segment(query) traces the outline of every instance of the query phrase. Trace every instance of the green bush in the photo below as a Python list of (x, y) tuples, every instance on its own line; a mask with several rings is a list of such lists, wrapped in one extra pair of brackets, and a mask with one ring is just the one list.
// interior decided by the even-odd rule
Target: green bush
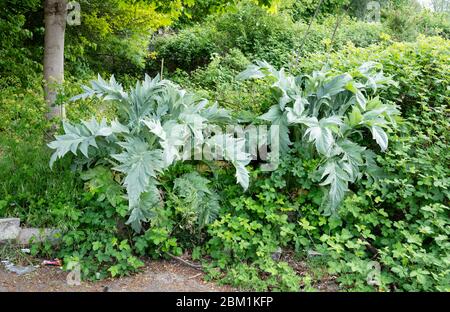
[(122, 221), (127, 211), (127, 204), (118, 200), (117, 205), (113, 206), (105, 195), (113, 185), (112, 176), (103, 175), (97, 171), (97, 182), (101, 180), (105, 185), (87, 185), (88, 189), (86, 192), (81, 192), (73, 213), (67, 217), (64, 223), (66, 227), (59, 243), (55, 246), (48, 242), (32, 244), (32, 254), (63, 259), (64, 267), (69, 270), (73, 269), (75, 265), (79, 265), (83, 280), (93, 280), (126, 275), (136, 271), (145, 264), (136, 256), (131, 235)]
[(245, 4), (237, 10), (220, 15), (214, 15), (202, 24), (181, 30), (178, 34), (165, 36), (158, 38), (155, 43), (155, 53), (157, 58), (151, 62), (153, 68), (157, 68), (162, 59), (169, 70), (181, 69), (187, 71), (191, 71), (210, 62), (213, 53), (224, 54), (233, 48), (241, 50), (247, 56), (251, 58), (257, 54), (259, 58), (270, 59), (274, 64), (279, 64), (289, 50), (294, 44), (294, 34), (293, 23), (286, 18), (278, 15), (271, 15), (261, 8), (255, 5)]
[(28, 81), (28, 87), (12, 85), (1, 89), (0, 108), (0, 173), (0, 216), (19, 217), (23, 223), (30, 226), (53, 226), (64, 227), (64, 223), (70, 215), (76, 213), (76, 203), (82, 189), (74, 174), (67, 167), (67, 163), (57, 167), (59, 171), (52, 171), (48, 166), (50, 151), (45, 145), (46, 135), (50, 128), (50, 124), (46, 119), (47, 105), (44, 101), (42, 88), (39, 79), (35, 78)]
[[(45, 118), (48, 108), (44, 98), (41, 82), (38, 76), (28, 80), (28, 87), (12, 85), (1, 89), (2, 96), (0, 100), (0, 170), (2, 174), (0, 178), (0, 215), (20, 217), (24, 224), (40, 227), (47, 226), (68, 227), (64, 224), (72, 214), (76, 214), (78, 200), (83, 192), (83, 184), (77, 175), (71, 170), (70, 161), (59, 164), (52, 171), (48, 165), (48, 161), (51, 154), (50, 149), (45, 145), (52, 130), (52, 124)], [(94, 114), (110, 117), (112, 109), (108, 105), (100, 104), (97, 99), (79, 101), (75, 103), (69, 103), (69, 98), (79, 91), (80, 81), (69, 77), (59, 91), (57, 102), (66, 104), (68, 118), (76, 120)]]
[(421, 34), (428, 36), (440, 36), (449, 39), (450, 33), (450, 20), (449, 13), (437, 13), (426, 10), (415, 10), (409, 6), (405, 6), (398, 9), (385, 11), (383, 22), (389, 30), (389, 34), (398, 41), (414, 41)]
[[(50, 159), (50, 167), (59, 159), (70, 153), (76, 156), (74, 164), (81, 172), (92, 166), (106, 166), (110, 171), (120, 172), (119, 177), (121, 184), (126, 191), (129, 204), (129, 218), (127, 222), (139, 233), (142, 228), (142, 223), (150, 221), (157, 210), (163, 203), (158, 187), (158, 176), (174, 163), (190, 160), (196, 150), (206, 151), (208, 147), (210, 152), (201, 160), (206, 161), (205, 157), (211, 160), (224, 159), (236, 168), (236, 180), (245, 190), (248, 186), (249, 182), (246, 166), (250, 161), (250, 155), (244, 151), (244, 141), (234, 138), (230, 133), (216, 133), (210, 130), (208, 134), (204, 131), (225, 122), (232, 122), (229, 112), (216, 104), (208, 105), (208, 100), (199, 98), (196, 94), (189, 93), (167, 80), (161, 80), (158, 75), (153, 79), (146, 75), (144, 80), (126, 92), (112, 75), (108, 83), (99, 76), (97, 80), (91, 81), (91, 87), (83, 86), (84, 92), (72, 99), (99, 98), (105, 100), (112, 100), (117, 112), (114, 120), (108, 121), (103, 117), (99, 122), (95, 117), (72, 124), (63, 119), (63, 135), (55, 135), (55, 140), (47, 144), (54, 152)], [(185, 145), (192, 149), (184, 149)]]
[(279, 150), (275, 151), (276, 155), (270, 155), (276, 161), (292, 148), (310, 151), (309, 158), (318, 157), (321, 163), (317, 168), (318, 181), (324, 188), (323, 212), (329, 215), (337, 210), (350, 185), (363, 178), (376, 180), (378, 168), (374, 161), (375, 152), (384, 152), (388, 147), (388, 135), (397, 125), (399, 112), (395, 106), (378, 98), (378, 91), (395, 84), (389, 77), (384, 76), (375, 63), (364, 63), (351, 73), (335, 74), (326, 69), (315, 71), (308, 75), (293, 76), (285, 72), (284, 68), (277, 70), (267, 63), (258, 61), (255, 65), (251, 65), (237, 77), (241, 79), (264, 79), (277, 97), (270, 109), (258, 118), (278, 127), (278, 142)]
[(310, 210), (305, 211), (305, 221), (302, 225), (303, 233), (315, 238), (313, 242), (306, 240), (300, 241), (307, 248), (314, 247), (327, 256), (330, 273), (337, 274), (342, 285), (350, 289), (365, 290), (448, 291), (450, 284), (448, 237), (449, 168), (448, 144), (449, 112), (449, 42), (443, 38), (420, 38), (417, 43), (396, 43), (390, 46), (357, 49), (351, 46), (341, 52), (327, 56), (327, 60), (319, 56), (312, 57), (310, 61), (302, 64), (304, 70), (326, 63), (338, 72), (351, 70), (367, 60), (380, 61), (384, 66), (384, 72), (393, 76), (399, 83), (399, 87), (385, 90), (380, 96), (386, 100), (397, 102), (404, 112), (405, 124), (392, 138), (390, 149), (382, 156), (378, 156), (377, 162), (385, 172), (385, 177), (374, 183), (362, 182), (353, 188), (354, 194), (347, 198), (338, 219), (322, 220)]
[[(327, 51), (332, 48), (338, 49), (348, 41), (353, 41), (355, 45), (364, 47), (380, 41), (380, 36), (385, 29), (382, 25), (357, 21), (344, 16), (332, 43), (331, 42), (336, 18), (326, 18), (320, 23), (314, 23), (304, 41), (308, 24), (301, 22), (295, 23), (287, 16), (283, 14), (270, 14), (260, 7), (250, 4), (239, 5), (238, 10), (219, 15), (213, 15), (205, 23), (181, 30), (178, 34), (166, 35), (158, 38), (155, 42), (153, 55), (154, 59), (149, 61), (149, 68), (156, 72), (160, 67), (163, 58), (165, 66), (171, 71), (178, 69), (190, 72), (198, 67), (207, 65), (213, 58), (214, 53), (223, 56), (233, 49), (238, 49), (251, 61), (258, 59), (265, 60), (277, 67), (286, 66), (292, 61), (292, 55), (295, 50), (302, 56), (317, 51)], [(297, 51), (301, 47), (302, 51)]]
[[(17, 142), (24, 141), (36, 145), (43, 144), (48, 137), (45, 136), (51, 130), (51, 123), (45, 118), (48, 108), (44, 100), (44, 92), (42, 86), (42, 78), (39, 74), (33, 77), (29, 77), (28, 87), (14, 84), (3, 87), (0, 87), (0, 91), (2, 95), (0, 99), (0, 137), (14, 138)], [(97, 99), (88, 99), (76, 102), (70, 102), (69, 99), (78, 93), (83, 82), (93, 76), (87, 76), (83, 79), (76, 79), (68, 76), (62, 86), (58, 88), (57, 104), (64, 104), (67, 112), (67, 118), (71, 120), (76, 120), (93, 115), (102, 116), (111, 116), (113, 109), (108, 104), (102, 103)]]
[[(295, 21), (308, 21), (314, 14), (317, 8), (319, 2), (311, 0), (285, 0), (280, 2), (279, 6), (281, 12), (287, 14)], [(321, 19), (328, 16), (338, 14), (342, 8), (348, 5), (352, 8), (356, 5), (350, 0), (324, 0), (321, 4), (320, 9), (316, 18)], [(361, 0), (356, 1), (360, 2)]]
[(233, 83), (238, 73), (245, 69), (250, 62), (240, 50), (236, 49), (232, 49), (225, 55), (213, 54), (210, 62), (206, 67), (198, 68), (189, 74), (179, 69), (171, 76), (172, 80), (181, 85), (195, 89), (201, 89), (209, 91), (215, 91), (218, 86)]
[[(251, 289), (261, 291), (273, 290), (278, 291), (298, 291), (304, 281), (287, 263), (284, 257), (284, 251), (293, 250), (297, 239), (298, 225), (296, 221), (298, 217), (298, 204), (291, 201), (288, 193), (283, 191), (285, 181), (280, 174), (286, 167), (272, 174), (277, 176), (274, 180), (268, 179), (267, 175), (257, 170), (252, 173), (252, 186), (246, 194), (234, 186), (230, 186), (227, 182), (228, 178), (222, 176), (228, 173), (224, 171), (219, 171), (218, 188), (222, 190), (223, 205), (218, 219), (208, 227), (209, 238), (203, 252), (213, 259), (206, 266), (209, 278), (221, 281), (243, 289)], [(301, 168), (304, 163), (299, 165), (296, 159), (296, 168)]]
[[(330, 257), (328, 263), (331, 273), (340, 275), (338, 279), (343, 286), (358, 290), (450, 291), (449, 214), (450, 184), (448, 164), (450, 160), (447, 150), (449, 142), (448, 129), (448, 108), (442, 107), (434, 108), (428, 107), (427, 111), (423, 111), (407, 119), (407, 127), (393, 140), (394, 144), (384, 157), (378, 157), (378, 161), (386, 173), (386, 177), (374, 184), (364, 183), (355, 190), (355, 194), (348, 197), (340, 213), (340, 219), (326, 226), (316, 225), (306, 231), (318, 239), (319, 251)], [(312, 223), (317, 219), (317, 215), (306, 215), (307, 220)]]
[[(353, 73), (364, 61), (377, 61), (382, 63), (385, 74), (391, 74), (400, 84), (381, 91), (380, 96), (384, 101), (397, 103), (402, 109), (405, 120), (403, 126), (390, 134), (391, 142), (387, 152), (377, 157), (377, 162), (384, 172), (378, 180), (362, 180), (351, 187), (338, 216), (325, 217), (317, 210), (322, 200), (322, 191), (314, 182), (316, 167), (320, 162), (301, 150), (294, 150), (283, 158), (277, 170), (269, 175), (265, 174), (252, 177), (255, 183), (244, 197), (229, 188), (224, 188), (223, 198), (241, 198), (237, 203), (224, 204), (222, 215), (209, 229), (211, 237), (207, 253), (214, 259), (210, 273), (210, 277), (231, 283), (236, 286), (263, 289), (271, 288), (271, 282), (265, 283), (267, 277), (262, 262), (272, 263), (268, 255), (281, 245), (283, 252), (292, 249), (305, 258), (312, 252), (319, 253), (330, 274), (336, 275), (343, 290), (386, 291), (448, 291), (450, 286), (448, 231), (449, 174), (448, 163), (449, 93), (448, 40), (437, 38), (420, 38), (418, 42), (386, 44), (363, 49), (350, 46), (338, 53), (315, 55), (300, 65), (303, 74), (328, 64), (337, 74), (347, 71)], [(284, 222), (278, 225), (272, 223), (283, 215), (283, 207), (291, 207)], [(263, 217), (272, 212), (272, 201), (276, 203), (273, 209), (279, 209), (277, 218)], [(292, 235), (276, 236), (282, 229), (292, 229)], [(271, 229), (268, 236), (261, 237), (267, 227)], [(261, 215), (251, 215), (259, 211)]]
[(36, 72), (42, 71), (42, 67), (40, 61), (42, 54), (42, 49), (37, 49), (29, 44), (35, 36), (41, 32), (38, 28), (27, 20), (27, 17), (34, 14), (39, 10), (40, 5), (40, 1), (36, 0), (29, 0), (25, 1), (15, 0), (9, 0), (0, 2), (0, 32), (2, 36), (0, 43), (0, 88), (12, 85), (12, 84), (27, 87), (29, 86), (30, 77), (35, 77)]
[[(196, 26), (188, 29), (182, 30), (177, 35), (167, 35), (157, 38), (153, 44), (155, 49), (157, 58), (150, 61), (150, 69), (157, 72), (159, 71), (162, 59), (164, 59), (164, 65), (169, 71), (173, 71), (176, 69), (180, 69), (190, 71), (198, 67), (209, 63), (211, 55), (217, 51), (213, 43), (214, 41), (214, 31), (204, 27)], [(151, 55), (155, 56), (155, 52)]]
[(385, 171), (384, 177), (376, 181), (363, 181), (352, 188), (353, 192), (346, 199), (338, 215), (330, 218), (321, 215), (317, 209), (322, 200), (322, 191), (314, 182), (314, 172), (319, 160), (309, 159), (307, 154), (297, 150), (285, 156), (277, 170), (271, 174), (254, 172), (252, 180), (256, 181), (243, 197), (236, 188), (224, 188), (223, 198), (237, 198), (222, 207), (221, 217), (209, 227), (210, 240), (207, 246), (207, 252), (214, 260), (208, 267), (210, 277), (229, 283), (238, 287), (262, 290), (273, 289), (294, 289), (284, 285), (282, 279), (301, 281), (291, 273), (282, 273), (271, 258), (279, 246), (284, 254), (293, 249), (305, 259), (311, 252), (318, 253), (328, 268), (329, 274), (335, 275), (343, 290), (370, 291), (448, 291), (450, 286), (449, 255), (449, 233), (448, 204), (450, 197), (449, 188), (450, 184), (448, 164), (450, 160), (448, 153), (448, 106), (418, 111), (405, 121), (404, 127), (393, 135), (390, 149), (383, 155), (378, 156), (377, 162)]
[(296, 70), (300, 72), (310, 72), (318, 67), (327, 66), (337, 72), (346, 72), (356, 68), (364, 62), (373, 61), (382, 64), (384, 73), (391, 76), (400, 86), (393, 86), (381, 91), (381, 97), (389, 101), (396, 102), (407, 117), (412, 109), (417, 108), (424, 104), (437, 107), (449, 103), (450, 91), (449, 85), (450, 77), (450, 41), (439, 37), (420, 37), (417, 42), (409, 43), (394, 43), (390, 45), (385, 44), (366, 48), (357, 48), (350, 44), (345, 48), (337, 53), (329, 54), (319, 53), (300, 63)]
[(35, 79), (30, 82), (30, 86), (26, 88), (14, 85), (6, 87), (0, 89), (2, 95), (0, 99), (0, 136), (5, 137), (11, 137), (20, 140), (26, 140), (30, 142), (38, 140), (42, 143), (44, 131), (48, 128), (49, 124), (44, 117), (47, 111), (47, 107), (44, 99), (43, 90), (38, 79)]
[(248, 66), (250, 62), (239, 49), (231, 49), (229, 53), (223, 56), (218, 55), (214, 55), (212, 60), (206, 67), (197, 69), (189, 74), (183, 71), (178, 70), (171, 75), (171, 79), (181, 85), (185, 86), (189, 89), (194, 90), (203, 96), (219, 103), (223, 107), (231, 110), (233, 114), (240, 118), (250, 117), (256, 115), (261, 114), (263, 110), (268, 109), (273, 101), (273, 96), (267, 86), (262, 83), (250, 83), (235, 80), (236, 76)]
[(26, 141), (21, 141), (11, 138), (0, 136), (0, 169), (2, 173), (0, 180), (0, 216), (19, 217), (24, 224), (37, 227), (54, 226), (66, 228), (65, 223), (72, 214), (77, 214), (77, 202), (82, 191), (82, 185), (76, 175), (69, 170), (67, 162), (59, 164), (52, 172), (48, 166), (50, 151), (47, 147)]
[(422, 34), (429, 36), (440, 36), (450, 40), (450, 12), (442, 13), (433, 13), (428, 11), (424, 11), (417, 20), (419, 29)]

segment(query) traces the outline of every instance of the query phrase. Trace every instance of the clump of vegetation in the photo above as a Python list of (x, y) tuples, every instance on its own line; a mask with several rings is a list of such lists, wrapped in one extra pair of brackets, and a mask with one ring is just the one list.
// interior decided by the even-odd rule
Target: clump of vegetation
[(339, 30), (335, 32), (336, 18), (327, 18), (321, 23), (314, 23), (310, 29), (306, 21), (293, 22), (288, 15), (274, 15), (254, 5), (247, 4), (239, 7), (239, 10), (211, 17), (202, 24), (186, 28), (175, 34), (168, 34), (156, 38), (153, 44), (152, 58), (148, 61), (148, 69), (155, 71), (159, 70), (162, 59), (164, 59), (164, 66), (170, 73), (177, 69), (189, 72), (209, 64), (215, 55), (223, 56), (236, 49), (240, 51), (251, 61), (258, 59), (265, 60), (277, 67), (286, 66), (292, 59), (293, 51), (300, 57), (304, 57), (309, 53), (319, 51), (328, 51), (332, 48), (338, 49), (348, 41), (352, 41), (358, 46), (364, 47), (381, 41), (380, 35), (384, 32), (388, 32), (383, 25), (367, 23), (347, 17), (340, 17), (339, 24)]
[[(117, 0), (87, 1), (80, 28), (66, 29), (66, 79), (54, 87), (55, 99), (45, 101), (41, 67), (43, 32), (41, 1), (6, 1), (0, 13), (0, 27), (3, 35), (0, 51), (0, 216), (18, 217), (29, 227), (58, 227), (63, 233), (58, 244), (32, 243), (31, 256), (60, 257), (68, 271), (79, 263), (83, 279), (95, 280), (137, 273), (148, 259), (181, 257), (202, 266), (208, 279), (246, 290), (271, 291), (314, 291), (323, 279), (333, 279), (342, 291), (450, 291), (449, 201), (450, 197), (449, 143), (450, 55), (448, 12), (421, 11), (407, 0), (382, 1), (381, 23), (369, 23), (359, 18), (367, 1), (325, 0), (316, 16), (316, 4), (308, 0), (284, 2), (277, 7), (272, 1), (193, 1), (159, 2), (147, 8), (142, 3)], [(233, 132), (204, 131), (229, 126), (278, 126), (267, 133), (267, 142), (254, 142)], [(266, 172), (245, 148), (253, 143), (265, 150), (275, 167)], [(15, 247), (3, 244), (0, 255), (21, 262), (30, 260)], [(45, 119), (51, 105), (66, 105), (66, 118)], [(187, 157), (198, 151), (209, 152), (200, 160)], [(92, 79), (93, 72), (112, 77), (108, 80)], [(164, 29), (150, 37), (152, 31), (171, 24), (173, 29)]]
[(96, 96), (102, 98), (115, 101), (117, 105), (118, 118), (108, 123), (105, 118), (98, 122), (95, 118), (73, 125), (64, 121), (64, 134), (56, 136), (56, 140), (49, 143), (49, 147), (55, 150), (50, 160), (50, 167), (58, 159), (70, 152), (77, 155), (78, 150), (83, 155), (78, 164), (82, 169), (83, 165), (90, 167), (98, 165), (104, 166), (110, 163), (107, 167), (121, 174), (117, 178), (126, 190), (130, 214), (128, 222), (136, 231), (140, 231), (142, 221), (148, 221), (161, 201), (158, 185), (157, 176), (176, 161), (192, 159), (192, 155), (198, 150), (211, 150), (209, 155), (202, 154), (203, 158), (208, 160), (223, 159), (232, 163), (236, 169), (236, 180), (245, 190), (248, 186), (248, 173), (244, 166), (250, 161), (249, 154), (244, 152), (244, 140), (236, 139), (230, 134), (215, 134), (205, 135), (204, 130), (208, 129), (208, 123), (230, 121), (229, 112), (215, 105), (209, 106), (207, 100), (197, 98), (158, 76), (152, 79), (148, 76), (127, 93), (112, 75), (108, 83), (99, 76), (98, 81), (92, 81), (92, 88), (84, 87), (85, 93), (75, 97), (74, 99)]

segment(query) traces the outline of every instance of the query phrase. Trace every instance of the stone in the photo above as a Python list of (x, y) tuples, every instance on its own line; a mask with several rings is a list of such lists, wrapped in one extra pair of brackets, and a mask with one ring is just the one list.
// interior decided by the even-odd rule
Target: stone
[(19, 234), (20, 230), (20, 219), (18, 218), (0, 218), (0, 241), (12, 240), (16, 239)]
[(274, 253), (273, 252), (271, 256), (274, 261), (280, 261), (282, 254), (282, 250), (279, 246), (276, 251)]
[(49, 229), (29, 228), (21, 229), (17, 238), (17, 243), (24, 245), (28, 245), (31, 242), (41, 242), (48, 241), (52, 243), (56, 243), (59, 240), (61, 233), (58, 229)]

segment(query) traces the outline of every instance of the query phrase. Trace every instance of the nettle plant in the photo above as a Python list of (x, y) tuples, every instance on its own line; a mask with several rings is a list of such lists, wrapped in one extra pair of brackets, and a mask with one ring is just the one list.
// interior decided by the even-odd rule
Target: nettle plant
[[(99, 76), (97, 81), (91, 81), (91, 87), (83, 86), (84, 92), (71, 100), (96, 96), (104, 100), (110, 100), (116, 105), (118, 117), (110, 122), (103, 118), (100, 122), (93, 118), (75, 125), (64, 120), (63, 127), (65, 134), (55, 136), (55, 140), (47, 145), (55, 150), (50, 161), (50, 166), (58, 159), (71, 152), (79, 157), (83, 164), (82, 168), (104, 166), (110, 169), (125, 190), (129, 208), (129, 218), (127, 222), (137, 233), (141, 230), (142, 222), (148, 221), (155, 216), (156, 209), (163, 204), (162, 192), (158, 190), (158, 178), (166, 169), (177, 161), (196, 160), (206, 161), (225, 160), (232, 163), (236, 169), (236, 180), (245, 190), (248, 186), (249, 180), (248, 172), (245, 167), (250, 161), (250, 155), (245, 152), (245, 141), (229, 133), (223, 133), (217, 130), (218, 125), (231, 122), (230, 113), (218, 107), (216, 103), (209, 105), (208, 101), (189, 93), (167, 80), (161, 80), (158, 75), (153, 79), (146, 75), (144, 82), (137, 82), (136, 86), (127, 92), (123, 88), (112, 76), (108, 83)], [(205, 218), (205, 212), (199, 218)]]
[(278, 126), (280, 151), (285, 154), (293, 147), (311, 151), (311, 157), (319, 157), (320, 161), (317, 171), (320, 183), (326, 190), (322, 207), (326, 216), (335, 213), (349, 188), (349, 184), (355, 182), (365, 176), (370, 179), (376, 179), (380, 168), (376, 165), (374, 151), (370, 148), (373, 144), (366, 134), (370, 133), (373, 139), (384, 153), (388, 146), (388, 131), (396, 126), (399, 112), (394, 105), (384, 103), (375, 95), (378, 89), (396, 83), (377, 69), (378, 64), (371, 62), (365, 63), (350, 74), (346, 73), (337, 75), (325, 68), (310, 75), (291, 76), (282, 69), (278, 70), (262, 60), (251, 65), (239, 75), (237, 79), (265, 79), (271, 86), (278, 99), (278, 103), (270, 108), (268, 112), (258, 118)]

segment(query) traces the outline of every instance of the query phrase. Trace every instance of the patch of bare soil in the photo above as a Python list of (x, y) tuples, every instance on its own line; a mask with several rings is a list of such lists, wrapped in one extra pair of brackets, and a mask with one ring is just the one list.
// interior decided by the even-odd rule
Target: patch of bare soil
[(205, 282), (203, 279), (204, 274), (177, 261), (152, 261), (147, 263), (145, 269), (140, 273), (125, 277), (105, 280), (94, 282), (84, 282), (79, 286), (69, 286), (66, 281), (67, 273), (56, 267), (40, 267), (28, 274), (20, 275), (6, 271), (4, 267), (0, 264), (0, 292), (102, 292), (106, 291), (113, 292), (201, 292), (228, 291), (235, 291), (232, 287), (219, 286), (213, 283)]
[[(323, 272), (318, 277), (317, 274), (313, 274), (312, 287), (320, 292), (336, 292), (340, 291), (339, 286), (336, 282), (336, 277)], [(281, 259), (289, 264), (299, 276), (304, 276), (312, 274), (310, 268), (306, 262), (301, 260), (296, 260), (295, 257), (294, 252), (290, 251), (285, 251)]]
[[(204, 281), (204, 273), (197, 269), (198, 265), (189, 261), (189, 257), (175, 257), (171, 260), (147, 261), (145, 266), (139, 273), (120, 278), (114, 278), (93, 282), (82, 282), (80, 286), (71, 286), (67, 284), (67, 273), (58, 267), (46, 266), (39, 266), (32, 272), (20, 275), (7, 270), (4, 265), (0, 264), (0, 292), (106, 292), (189, 292), (240, 291), (228, 286), (220, 286), (214, 283)], [(285, 250), (277, 260), (286, 261), (299, 276), (310, 276), (313, 289), (322, 292), (335, 292), (340, 290), (335, 280), (336, 277), (317, 270), (312, 270), (309, 264), (303, 260), (296, 259), (294, 251)], [(12, 258), (14, 262), (26, 266), (42, 262), (39, 260), (14, 250), (7, 252), (3, 248), (3, 258)]]

